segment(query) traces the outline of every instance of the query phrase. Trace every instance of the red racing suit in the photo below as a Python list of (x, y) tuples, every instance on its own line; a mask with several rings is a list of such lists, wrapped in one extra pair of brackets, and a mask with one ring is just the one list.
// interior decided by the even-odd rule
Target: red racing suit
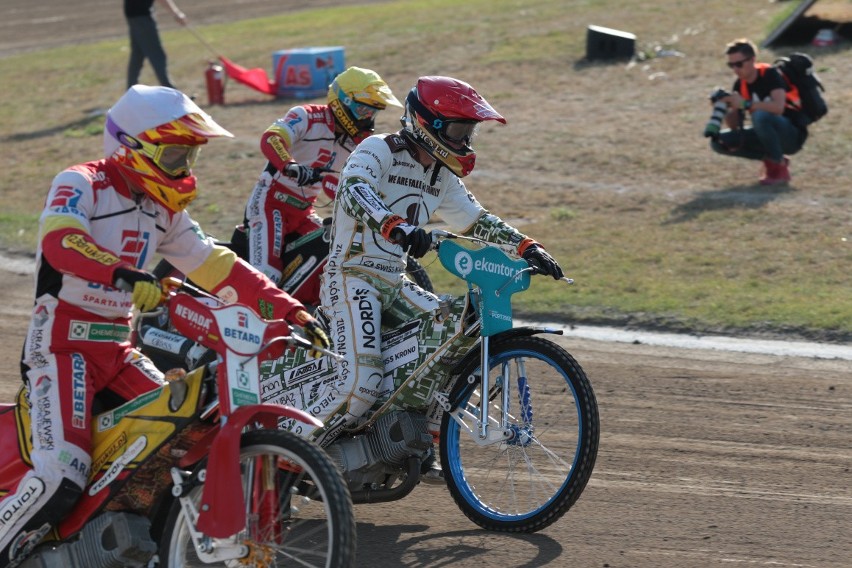
[[(158, 252), (196, 283), (226, 300), (258, 305), (258, 312), (266, 318), (288, 316), (304, 307), (230, 251), (211, 242), (186, 212), (174, 213), (146, 196), (130, 191), (116, 167), (106, 160), (80, 164), (60, 173), (54, 180), (41, 216), (37, 255), (35, 300), (22, 358), (22, 371), (32, 410), (33, 469), (0, 504), (0, 511), (10, 511), (0, 521), (0, 566), (4, 566), (26, 553), (23, 543), (34, 543), (69, 511), (88, 481), (91, 464), (91, 420), (95, 393), (106, 390), (126, 400), (164, 384), (161, 372), (129, 343), (131, 294), (112, 287), (116, 268), (143, 269)], [(18, 494), (35, 488), (36, 497)]]
[[(321, 219), (316, 215), (314, 204), (322, 188), (322, 181), (308, 186), (299, 187), (294, 179), (282, 173), (288, 164), (295, 163), (316, 168), (332, 168), (336, 164), (342, 164), (350, 154), (355, 145), (349, 137), (336, 135), (334, 117), (328, 105), (304, 105), (291, 108), (284, 117), (277, 120), (263, 133), (261, 140), (261, 150), (268, 161), (253, 190), (246, 206), (244, 226), (247, 236), (247, 257), (250, 263), (279, 285), (288, 276), (281, 258), (287, 240), (309, 233), (321, 227)], [(316, 297), (318, 289), (308, 293), (296, 290), (293, 294), (304, 301), (309, 301), (308, 296)]]

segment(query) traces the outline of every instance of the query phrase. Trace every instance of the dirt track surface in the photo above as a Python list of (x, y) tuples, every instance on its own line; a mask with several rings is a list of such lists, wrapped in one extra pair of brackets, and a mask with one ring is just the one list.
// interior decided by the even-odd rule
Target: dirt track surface
[[(564, 519), (538, 534), (515, 536), (487, 533), (466, 520), (443, 488), (419, 487), (402, 502), (357, 506), (359, 566), (469, 566), (478, 563), (509, 567), (716, 567), (720, 566), (849, 567), (852, 555), (852, 365), (849, 361), (833, 361), (570, 340), (562, 342), (587, 371), (597, 394), (601, 412), (602, 432), (597, 465), (586, 492)], [(116, 37), (126, 33), (118, 2), (96, 0), (29, 2), (5, 0), (0, 37), (0, 56), (15, 50), (87, 40), (91, 31)], [(32, 276), (0, 270), (0, 289), (4, 290), (0, 313), (0, 400), (9, 401), (20, 384), (18, 361), (31, 306)], [(204, 4), (204, 23), (257, 16), (310, 2), (273, 2), (269, 0), (212, 0)], [(201, 0), (179, 0), (178, 4), (193, 18)], [(161, 17), (164, 28), (175, 24)]]
[[(587, 371), (599, 400), (602, 433), (598, 461), (589, 486), (573, 509), (559, 522), (538, 534), (513, 536), (485, 532), (466, 520), (444, 488), (421, 486), (401, 502), (356, 506), (359, 544), (359, 566), (469, 566), (478, 562), (510, 567), (715, 567), (719, 566), (848, 567), (852, 552), (852, 471), (852, 375), (849, 361), (809, 359), (559, 339)], [(32, 276), (0, 271), (0, 287), (6, 291), (0, 310), (0, 370), (0, 400), (9, 401), (20, 384), (18, 362), (29, 314)]]

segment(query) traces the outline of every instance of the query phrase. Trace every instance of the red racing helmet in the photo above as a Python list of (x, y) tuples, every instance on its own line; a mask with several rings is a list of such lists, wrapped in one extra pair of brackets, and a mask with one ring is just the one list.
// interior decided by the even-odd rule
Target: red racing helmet
[(474, 168), (476, 155), (472, 145), (477, 128), (481, 122), (492, 120), (505, 124), (506, 120), (480, 95), (469, 84), (453, 78), (440, 76), (419, 77), (417, 84), (407, 95), (403, 120), (403, 131), (407, 133), (434, 158), (460, 177), (468, 176)]

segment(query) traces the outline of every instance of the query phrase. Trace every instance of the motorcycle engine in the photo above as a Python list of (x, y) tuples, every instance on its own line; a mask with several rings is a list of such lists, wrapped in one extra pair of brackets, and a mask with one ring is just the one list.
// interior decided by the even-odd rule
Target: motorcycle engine
[(338, 438), (326, 450), (351, 485), (380, 483), (387, 474), (399, 472), (410, 457), (417, 457), (422, 461), (429, 453), (432, 446), (432, 436), (428, 433), (426, 417), (421, 414), (399, 411), (382, 416), (369, 431), (359, 436)]
[(129, 513), (107, 512), (91, 521), (82, 529), (79, 539), (55, 546), (49, 543), (36, 548), (31, 556), (21, 564), (21, 568), (53, 568), (61, 566), (72, 568), (115, 568), (147, 566), (150, 558), (157, 552), (157, 545), (149, 536), (150, 522), (147, 518)]

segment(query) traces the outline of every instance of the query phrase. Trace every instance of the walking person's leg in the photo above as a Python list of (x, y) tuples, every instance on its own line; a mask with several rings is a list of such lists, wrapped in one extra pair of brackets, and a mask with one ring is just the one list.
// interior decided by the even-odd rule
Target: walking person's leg
[(129, 18), (132, 41), (138, 46), (144, 58), (148, 59), (160, 84), (164, 86), (174, 88), (167, 71), (167, 57), (161, 42), (156, 22), (153, 18), (147, 17)]
[(130, 51), (127, 68), (127, 87), (128, 89), (139, 82), (139, 77), (144, 63), (145, 55), (143, 48), (138, 39), (143, 35), (144, 26), (139, 25), (138, 22), (141, 18), (127, 18), (130, 43)]

